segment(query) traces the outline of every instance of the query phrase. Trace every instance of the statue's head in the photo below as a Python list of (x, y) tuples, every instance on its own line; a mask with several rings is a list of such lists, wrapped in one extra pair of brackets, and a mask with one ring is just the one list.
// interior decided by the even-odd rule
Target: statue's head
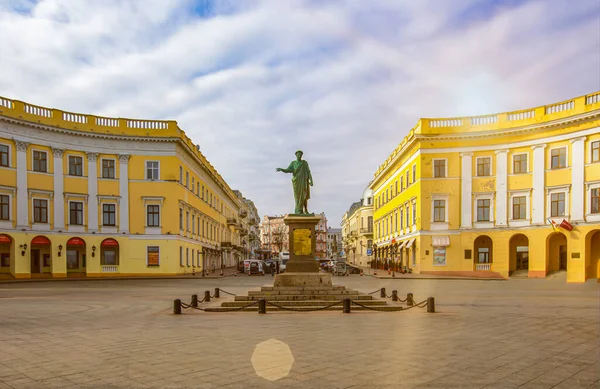
[(300, 150), (299, 150), (295, 152), (295, 154), (297, 158), (297, 160), (301, 160), (302, 156), (303, 156), (303, 152)]

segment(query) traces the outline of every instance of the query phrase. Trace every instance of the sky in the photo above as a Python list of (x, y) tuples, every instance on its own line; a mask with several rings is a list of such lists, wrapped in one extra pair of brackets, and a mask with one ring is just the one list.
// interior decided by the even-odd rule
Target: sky
[(377, 168), (421, 117), (447, 117), (486, 114), (544, 105), (600, 90), (600, 2), (596, 0), (302, 0), (122, 0), (0, 0), (0, 96), (58, 109), (104, 116), (176, 120), (231, 186), (255, 202), (261, 216), (294, 212), (291, 175), (275, 172), (276, 167), (288, 167), (297, 149), (303, 150), (314, 180), (309, 207), (310, 212), (325, 212), (330, 226), (338, 227), (344, 212), (361, 197)]

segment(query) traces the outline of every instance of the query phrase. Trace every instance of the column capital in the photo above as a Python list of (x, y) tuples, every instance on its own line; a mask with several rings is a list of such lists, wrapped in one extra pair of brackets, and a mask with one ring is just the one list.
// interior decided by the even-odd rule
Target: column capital
[(19, 151), (23, 152), (27, 151), (27, 148), (30, 143), (28, 142), (17, 140), (15, 140), (17, 151)]
[(495, 150), (495, 154), (497, 155), (502, 153), (507, 154), (509, 151), (509, 149), (498, 149), (500, 150)]
[(531, 149), (534, 150), (538, 148), (542, 148), (542, 149), (546, 148), (547, 145), (545, 144), (537, 144), (539, 145), (535, 145), (531, 146)]
[(583, 137), (579, 137), (571, 139), (570, 140), (571, 143), (580, 142), (581, 142), (585, 141), (587, 137), (585, 136), (581, 136)]
[(52, 152), (55, 158), (61, 158), (63, 157), (64, 149), (52, 148)]
[(471, 156), (473, 156), (473, 152), (461, 152), (459, 155), (462, 157)]
[(129, 163), (128, 162), (128, 161), (131, 155), (127, 154), (119, 154), (118, 156), (119, 158), (119, 162), (123, 164)]
[(99, 154), (97, 153), (90, 152), (86, 152), (87, 158), (88, 156), (88, 161), (92, 162), (96, 162)]

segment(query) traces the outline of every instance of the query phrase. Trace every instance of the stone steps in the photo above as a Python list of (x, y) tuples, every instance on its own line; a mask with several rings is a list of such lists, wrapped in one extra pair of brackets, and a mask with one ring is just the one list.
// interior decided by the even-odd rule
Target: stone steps
[(254, 301), (259, 300), (263, 298), (267, 300), (280, 301), (290, 301), (313, 300), (341, 300), (345, 298), (349, 298), (352, 300), (358, 300), (365, 301), (372, 300), (374, 296), (368, 295), (363, 295), (355, 294), (351, 295), (333, 294), (328, 295), (259, 295), (239, 296), (235, 296), (235, 301)]
[(306, 296), (315, 295), (358, 295), (360, 292), (353, 290), (310, 290), (306, 291), (286, 290), (275, 290), (273, 291), (249, 291), (248, 294), (250, 296), (263, 296), (286, 295), (308, 295)]
[[(226, 312), (230, 310), (230, 307), (209, 307), (205, 308), (205, 312)], [(372, 307), (382, 311), (393, 311), (397, 309), (395, 306), (387, 305), (380, 305)], [(287, 310), (267, 305), (266, 310), (268, 312), (292, 312)], [(309, 310), (323, 308), (318, 306), (303, 306), (301, 307), (290, 307), (290, 308), (309, 311)], [(336, 311), (341, 312), (343, 308), (342, 304), (324, 309), (321, 310), (325, 311)], [(241, 312), (258, 312), (258, 306), (254, 306), (238, 311)], [(354, 305), (351, 306), (351, 311), (365, 311), (369, 309), (361, 307)]]
[(335, 291), (346, 290), (345, 286), (340, 286), (337, 285), (333, 286), (315, 286), (293, 287), (284, 287), (262, 286), (260, 291), (292, 291), (296, 292), (309, 291)]
[[(278, 301), (270, 300), (275, 303), (282, 306), (289, 307), (321, 307), (329, 305), (335, 302), (337, 300), (315, 300), (293, 301)], [(386, 301), (382, 300), (359, 300), (361, 305), (378, 306), (386, 306)], [(224, 307), (239, 307), (244, 306), (254, 301), (234, 301), (232, 302), (223, 302), (221, 306)]]

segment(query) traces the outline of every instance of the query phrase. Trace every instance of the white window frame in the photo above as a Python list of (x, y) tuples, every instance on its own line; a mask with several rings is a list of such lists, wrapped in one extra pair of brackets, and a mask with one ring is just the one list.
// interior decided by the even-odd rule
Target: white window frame
[[(594, 139), (588, 141), (588, 146), (586, 152), (587, 156), (585, 160), (586, 160), (586, 163), (591, 164), (596, 164), (600, 163), (600, 160), (595, 162), (592, 161), (592, 144), (597, 142), (600, 143), (600, 139)], [(10, 151), (9, 153), (9, 159), (10, 157)], [(10, 163), (10, 158), (9, 160), (9, 165)]]
[[(560, 170), (562, 169), (566, 169), (570, 167), (569, 162), (569, 146), (567, 145), (563, 145), (561, 146), (557, 146), (550, 148), (549, 147), (547, 158), (548, 161), (547, 170), (552, 171)], [(565, 150), (565, 167), (559, 168), (552, 168), (552, 151), (554, 150), (561, 149), (564, 148)]]
[(600, 189), (600, 181), (596, 181), (594, 182), (586, 183), (586, 216), (585, 218), (587, 222), (600, 222), (600, 213), (596, 214), (591, 214), (591, 195), (592, 189)]
[[(114, 158), (101, 158), (100, 161), (100, 174), (99, 179), (110, 180), (116, 180), (120, 177), (117, 176), (117, 165), (118, 167), (117, 160)], [(114, 161), (114, 178), (105, 178), (103, 175), (103, 161), (105, 161), (106, 160), (110, 160)]]
[[(479, 194), (474, 194), (473, 199), (473, 205), (474, 209), (473, 214), (473, 224), (474, 228), (493, 228), (495, 221), (495, 210), (494, 193), (477, 193)], [(486, 200), (484, 199), (490, 200), (490, 221), (477, 221), (477, 201), (480, 200)]]
[(184, 266), (183, 257), (183, 246), (179, 246), (179, 263), (180, 267), (182, 267)]
[[(144, 166), (145, 166), (144, 175), (144, 180), (155, 181), (160, 180), (160, 170), (161, 172), (160, 165), (160, 161), (158, 160), (146, 160)], [(148, 167), (148, 163), (150, 162), (154, 163), (155, 161), (158, 165), (158, 177), (156, 178), (148, 179), (147, 177)]]
[[(161, 204), (145, 204), (145, 227), (146, 229), (151, 228), (162, 228), (162, 208)], [(159, 208), (159, 226), (150, 226), (147, 224), (148, 220), (148, 207), (150, 206), (158, 206)]]
[[(430, 230), (445, 230), (449, 229), (449, 194), (435, 194), (431, 196), (431, 209), (430, 226)], [(434, 222), (434, 216), (435, 208), (434, 203), (437, 199), (437, 201), (441, 200), (445, 201), (445, 220), (442, 222)]]
[[(161, 263), (161, 253), (160, 246), (158, 245), (147, 245), (146, 254), (146, 266), (159, 267), (160, 267)], [(158, 248), (158, 265), (149, 265), (148, 256), (148, 250), (150, 247), (154, 247)]]
[[(492, 173), (494, 172), (493, 165), (493, 157), (491, 156), (479, 156), (481, 157), (476, 157), (475, 166), (475, 177), (493, 177), (496, 176)], [(484, 158), (489, 158), (490, 162), (490, 174), (488, 175), (482, 175), (480, 176), (478, 173), (478, 161), (481, 159), (486, 159)]]
[(189, 256), (189, 247), (186, 247), (186, 267), (190, 267)]
[[(162, 231), (163, 210), (162, 209), (164, 198), (163, 196), (142, 196), (143, 203), (144, 207), (144, 215), (145, 221), (144, 219), (145, 234), (150, 235), (160, 235)], [(148, 205), (159, 205), (159, 227), (150, 227), (147, 225), (148, 217)]]
[[(528, 152), (519, 152), (514, 154), (513, 154), (511, 159), (512, 165), (511, 170), (513, 175), (514, 174), (519, 174), (517, 175), (531, 173), (529, 164), (530, 160)], [(526, 172), (520, 172), (518, 173), (514, 171), (514, 163), (515, 163), (514, 159), (516, 156), (520, 156), (522, 155), (526, 155)]]
[[(36, 229), (49, 229), (50, 223), (51, 218), (50, 217), (53, 210), (51, 208), (52, 199), (47, 198), (43, 197), (37, 197), (31, 196), (31, 219), (32, 229), (36, 230), (35, 226), (39, 227)], [(47, 201), (47, 223), (35, 222), (35, 208), (34, 206), (35, 200), (42, 200)]]
[(7, 196), (9, 197), (9, 219), (7, 220), (0, 220), (0, 228), (12, 228), (14, 219), (12, 218), (14, 217), (13, 210), (14, 203), (13, 202), (14, 197), (13, 194), (14, 192), (10, 191), (12, 192), (8, 193), (0, 192), (0, 195)]
[[(68, 205), (67, 209), (68, 217), (68, 221), (67, 225), (69, 226), (69, 230), (73, 232), (72, 227), (78, 228), (87, 226), (86, 213), (86, 209), (85, 205), (87, 202), (83, 199), (79, 200), (75, 199), (67, 201)], [(82, 224), (71, 224), (71, 220), (70, 207), (71, 203), (81, 203), (83, 204), (82, 211)]]
[[(85, 160), (83, 156), (74, 154), (67, 154), (66, 157), (67, 174), (65, 174), (69, 177), (82, 178), (87, 178), (86, 171)], [(72, 157), (77, 158), (81, 158), (82, 164), (81, 163), (82, 169), (82, 174), (80, 175), (74, 175), (70, 174), (70, 158)]]
[[(8, 166), (4, 166), (0, 165), (0, 169), (5, 168), (5, 169), (13, 167), (12, 166), (12, 158), (13, 154), (12, 150), (13, 146), (10, 143), (0, 142), (0, 145), (7, 146), (8, 148)], [(33, 152), (32, 154), (32, 160), (33, 158)], [(33, 163), (32, 165), (32, 170), (33, 168)]]
[[(524, 191), (513, 191), (509, 192), (509, 219), (508, 223), (510, 227), (514, 227), (529, 226), (531, 223), (531, 204), (530, 202), (531, 198), (531, 194), (529, 189)], [(514, 219), (513, 212), (513, 197), (526, 197), (526, 215), (525, 219)]]
[[(31, 148), (31, 161), (32, 163), (31, 168), (31, 172), (36, 173), (40, 173), (53, 174), (51, 173), (50, 172), (50, 164), (49, 155), (48, 151), (40, 149), (35, 148)], [(46, 171), (38, 171), (34, 170), (34, 152), (38, 152), (45, 153), (46, 155)]]
[[(556, 222), (560, 223), (563, 219), (570, 220), (570, 204), (569, 200), (571, 185), (566, 185), (554, 187), (546, 187), (546, 196), (547, 200), (546, 209), (546, 219), (545, 223), (548, 224), (547, 218), (549, 218)], [(565, 214), (562, 216), (551, 216), (551, 200), (552, 194), (556, 194), (559, 193), (565, 193)]]
[[(100, 209), (101, 221), (100, 226), (104, 228), (116, 228), (118, 225), (118, 212), (119, 214), (118, 204), (115, 202), (101, 202), (99, 205)], [(104, 211), (103, 209), (104, 205), (114, 205), (115, 207), (115, 225), (113, 226), (108, 225), (104, 225), (104, 219), (103, 214), (104, 216)]]
[[(432, 177), (435, 178), (448, 178), (448, 159), (446, 158), (433, 158), (432, 161)], [(436, 177), (435, 174), (435, 161), (444, 161), (445, 168), (444, 171), (444, 177)]]
[(417, 212), (417, 204), (416, 199), (413, 199), (411, 202), (411, 223), (412, 229), (411, 227), (412, 232), (416, 232), (418, 215)]
[(179, 182), (182, 186), (183, 184), (183, 166), (180, 165), (179, 168), (179, 174), (180, 172), (179, 177), (180, 175), (179, 179)]

